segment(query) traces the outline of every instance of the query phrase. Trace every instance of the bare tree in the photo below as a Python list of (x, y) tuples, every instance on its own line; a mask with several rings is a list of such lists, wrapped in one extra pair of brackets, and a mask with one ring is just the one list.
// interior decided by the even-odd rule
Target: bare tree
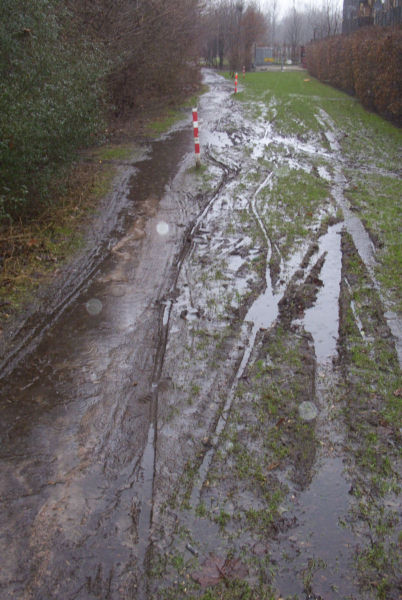
[(295, 1), (294, 0), (292, 8), (285, 19), (285, 35), (286, 37), (285, 41), (291, 46), (292, 52), (292, 59), (295, 60), (296, 56), (297, 48), (300, 44), (302, 39), (302, 34), (303, 24), (304, 20), (302, 14), (296, 10)]
[(275, 45), (277, 38), (278, 13), (278, 0), (270, 0), (267, 10), (267, 28), (269, 32), (269, 40), (270, 44)]
[(243, 65), (250, 69), (252, 61), (252, 49), (255, 42), (261, 41), (266, 32), (266, 19), (255, 2), (247, 3), (242, 0), (221, 0), (210, 8), (204, 16), (204, 33), (203, 54), (209, 64), (213, 64), (216, 58), (216, 51), (219, 58), (219, 67), (223, 67), (224, 58), (227, 58), (231, 72), (239, 71)]
[(162, 95), (171, 95), (182, 89), (196, 78), (197, 69), (199, 8), (199, 0), (65, 0), (78, 27), (83, 28), (92, 38), (94, 42), (103, 46), (110, 61), (109, 87), (116, 114), (139, 105), (139, 100)]
[(248, 71), (253, 63), (252, 55), (253, 45), (263, 40), (267, 31), (267, 22), (265, 17), (260, 10), (256, 3), (252, 3), (247, 8), (242, 18), (241, 25), (242, 42), (241, 55), (242, 62)]
[(219, 68), (223, 68), (224, 63), (224, 59), (227, 54), (231, 44), (231, 37), (233, 2), (226, 0), (221, 0), (211, 5), (203, 15), (202, 44), (202, 53), (208, 64), (214, 66), (218, 58)]

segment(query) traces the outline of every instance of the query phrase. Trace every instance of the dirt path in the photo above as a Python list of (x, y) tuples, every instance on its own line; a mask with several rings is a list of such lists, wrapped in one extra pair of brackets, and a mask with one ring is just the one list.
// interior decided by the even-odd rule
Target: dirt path
[[(303, 140), (279, 135), (273, 126), (233, 101), (231, 85), (212, 72), (204, 73), (210, 91), (202, 97), (199, 109), (204, 168), (194, 172), (190, 125), (155, 143), (126, 184), (119, 228), (115, 230), (94, 275), (36, 348), (2, 383), (0, 551), (2, 558), (0, 598), (121, 599), (197, 598), (211, 585), (204, 598), (373, 598), (384, 590), (384, 598), (397, 598), (397, 505), (399, 429), (380, 415), (383, 381), (366, 365), (356, 363), (356, 345), (381, 339), (381, 348), (371, 347), (369, 356), (382, 367), (397, 394), (399, 332), (396, 316), (383, 308), (374, 273), (375, 253), (366, 231), (344, 197), (345, 167), (335, 125), (323, 110), (315, 116), (322, 127), (322, 139)], [(304, 195), (314, 176), (324, 191), (307, 205), (286, 206), (277, 190), (279, 178), (288, 174)], [(358, 303), (354, 297), (365, 288)]]

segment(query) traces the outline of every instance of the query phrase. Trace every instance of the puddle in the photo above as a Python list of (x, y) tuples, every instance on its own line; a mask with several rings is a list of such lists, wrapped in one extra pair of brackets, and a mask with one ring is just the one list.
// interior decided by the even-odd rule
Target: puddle
[(305, 588), (307, 580), (314, 594), (328, 600), (343, 600), (358, 592), (349, 574), (356, 543), (356, 539), (343, 524), (348, 512), (348, 493), (350, 486), (344, 475), (344, 466), (340, 458), (325, 458), (309, 488), (298, 497), (289, 513), (297, 518), (297, 527), (279, 538), (281, 555), (274, 553), (273, 558), (278, 561), (279, 567), (275, 579), (275, 585), (284, 598), (292, 594), (301, 599), (309, 590)]
[[(140, 572), (144, 573), (146, 570), (146, 555), (149, 545), (152, 519), (154, 471), (155, 463), (155, 429), (152, 423), (149, 428), (147, 440), (141, 463), (137, 484), (139, 492), (137, 496), (138, 500), (139, 514), (137, 536), (138, 534), (137, 556), (137, 560), (140, 567)], [(137, 588), (137, 600), (146, 600), (147, 596), (146, 591), (146, 582), (145, 577), (141, 576)]]
[[(151, 514), (154, 427), (152, 423), (146, 440), (152, 402), (152, 385), (158, 338), (159, 307), (154, 302), (169, 284), (167, 275), (182, 241), (171, 223), (188, 218), (174, 193), (175, 180), (183, 155), (191, 149), (192, 134), (190, 118), (189, 127), (160, 142), (153, 143), (147, 158), (137, 164), (136, 173), (131, 177), (129, 198), (118, 219), (118, 226), (100, 254), (96, 275), (43, 338), (34, 353), (3, 382), (0, 406), (2, 412), (1, 435), (2, 496), (0, 554), (14, 556), (0, 582), (3, 590), (12, 590), (13, 598), (27, 593), (48, 598), (48, 586), (58, 590), (58, 598), (70, 597), (88, 582), (112, 598), (128, 597), (124, 590), (136, 577), (135, 569), (125, 567), (133, 564), (133, 523), (120, 527), (131, 513), (133, 497), (136, 493), (143, 507), (139, 515), (140, 539), (138, 551), (142, 568), (145, 558)], [(32, 577), (34, 560), (36, 574), (46, 567), (47, 576)], [(72, 522), (81, 523), (71, 539), (70, 527)], [(71, 576), (65, 577), (65, 564), (68, 560)], [(53, 369), (53, 364), (62, 365), (61, 369)]]
[(270, 188), (273, 173), (269, 173), (263, 182), (257, 189), (251, 201), (250, 206), (253, 213), (265, 240), (267, 248), (266, 261), (265, 282), (265, 289), (253, 304), (247, 314), (245, 320), (253, 323), (253, 332), (251, 336), (252, 341), (251, 344), (253, 347), (256, 334), (260, 328), (269, 329), (278, 315), (278, 302), (280, 298), (275, 298), (272, 285), (270, 270), (270, 262), (272, 251), (271, 241), (268, 234), (263, 221), (257, 209), (257, 202), (258, 194), (265, 188)]
[(298, 409), (302, 419), (305, 414), (309, 419), (315, 419), (316, 437), (322, 441), (314, 467), (315, 473), (309, 486), (301, 492), (295, 492), (287, 506), (287, 516), (295, 519), (296, 525), (279, 537), (279, 545), (274, 553), (278, 569), (275, 578), (275, 585), (283, 597), (295, 595), (297, 598), (320, 597), (326, 600), (343, 600), (361, 597), (352, 566), (359, 541), (347, 525), (351, 499), (350, 492), (351, 483), (348, 478), (343, 457), (344, 440), (340, 423), (334, 419), (333, 393), (332, 388), (336, 386), (337, 376), (334, 372), (331, 363), (318, 364), (315, 379), (315, 402), (302, 402)]
[(336, 354), (336, 348), (339, 324), (339, 297), (340, 291), (342, 258), (340, 233), (342, 228), (342, 223), (330, 227), (327, 233), (319, 239), (318, 257), (325, 253), (325, 261), (321, 270), (320, 275), (323, 285), (319, 290), (314, 306), (306, 310), (304, 318), (305, 328), (313, 337), (317, 361), (321, 363)]
[[(334, 133), (335, 127), (332, 121), (325, 111), (321, 110), (317, 119), (322, 127), (331, 149), (336, 158), (333, 162), (334, 173), (332, 193), (336, 201), (343, 211), (345, 228), (351, 236), (355, 246), (370, 275), (373, 283), (377, 290), (381, 294), (381, 290), (376, 278), (375, 271), (377, 267), (374, 244), (372, 242), (369, 235), (360, 219), (351, 211), (349, 202), (345, 197), (343, 191), (347, 186), (347, 182), (342, 170), (342, 155), (339, 143)], [(402, 325), (401, 321), (393, 311), (389, 310), (384, 314), (388, 325), (395, 339), (395, 345), (398, 357), (399, 363), (402, 367)]]

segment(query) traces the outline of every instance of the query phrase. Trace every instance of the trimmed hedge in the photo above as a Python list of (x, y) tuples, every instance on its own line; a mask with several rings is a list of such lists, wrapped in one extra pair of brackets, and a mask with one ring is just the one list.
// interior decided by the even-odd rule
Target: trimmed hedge
[(367, 27), (347, 36), (337, 36), (314, 42), (308, 45), (306, 49), (306, 61), (309, 72), (318, 79), (346, 92), (354, 94), (365, 107), (382, 115), (401, 127), (402, 123), (402, 28)]

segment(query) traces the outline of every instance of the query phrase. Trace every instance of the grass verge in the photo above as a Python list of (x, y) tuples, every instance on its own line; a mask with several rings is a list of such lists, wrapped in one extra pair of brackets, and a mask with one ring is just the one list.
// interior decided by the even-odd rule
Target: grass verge
[(52, 205), (43, 208), (34, 220), (27, 223), (15, 223), (2, 227), (0, 234), (0, 246), (2, 258), (0, 277), (0, 325), (5, 323), (13, 315), (31, 298), (37, 288), (58, 273), (59, 267), (85, 243), (85, 227), (88, 218), (96, 208), (101, 198), (105, 196), (110, 189), (116, 168), (99, 160), (76, 163), (69, 172), (65, 171), (64, 176), (53, 182)]

